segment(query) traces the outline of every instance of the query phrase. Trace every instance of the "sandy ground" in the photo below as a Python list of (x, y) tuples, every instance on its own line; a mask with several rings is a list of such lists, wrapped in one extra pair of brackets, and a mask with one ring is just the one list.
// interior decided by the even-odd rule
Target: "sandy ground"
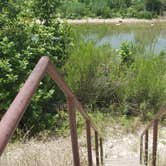
[[(139, 152), (140, 146), (140, 134), (143, 130), (142, 126), (141, 128), (137, 129), (135, 133), (130, 132), (126, 133), (123, 132), (125, 131), (118, 128), (116, 128), (116, 133), (113, 128), (108, 128), (107, 130), (108, 132), (107, 139), (104, 144), (105, 155), (105, 159), (104, 160), (105, 162), (104, 166), (140, 166), (139, 159), (140, 161), (140, 156)], [(158, 143), (157, 163), (158, 166), (166, 166), (166, 158), (164, 154), (166, 153), (166, 140), (165, 142), (166, 134), (166, 127), (162, 126), (163, 127), (159, 126)], [(153, 136), (152, 138), (153, 133), (152, 129), (150, 129), (149, 134), (149, 151), (148, 149), (149, 157), (149, 161), (151, 164), (152, 158), (152, 144)]]
[[(72, 156), (71, 145), (70, 137), (67, 138), (61, 138), (48, 140), (45, 142), (33, 140), (26, 142), (10, 144), (9, 145), (0, 159), (0, 166), (73, 166)], [(143, 130), (142, 126), (137, 129), (136, 127), (134, 133), (130, 131), (126, 132), (122, 126), (111, 126), (109, 125), (106, 129), (106, 135), (103, 147), (104, 151), (104, 166), (139, 166), (139, 154), (140, 134)], [(162, 154), (166, 154), (166, 140), (165, 142), (166, 134), (166, 127), (159, 127), (158, 158), (157, 162), (159, 166), (166, 166), (166, 157)], [(87, 156), (86, 141), (86, 137), (85, 132), (79, 139), (80, 156), (81, 160), (81, 166), (87, 166)], [(151, 158), (152, 150), (152, 130), (150, 130), (149, 137), (149, 158)], [(94, 139), (92, 139), (93, 151), (93, 161), (95, 166)]]
[(133, 133), (129, 131), (130, 132), (124, 132), (126, 131), (122, 128), (124, 127), (118, 126), (118, 125), (114, 127), (108, 127), (107, 130), (107, 138), (104, 144), (104, 166), (140, 166), (139, 161), (139, 141), (140, 133), (142, 129), (141, 128), (136, 131), (138, 132)]
[(113, 23), (117, 24), (122, 23), (149, 23), (162, 22), (166, 22), (166, 19), (162, 18), (163, 19), (151, 19), (153, 20), (142, 19), (128, 18), (124, 19), (120, 18), (106, 19), (102, 19), (94, 18), (96, 19), (90, 18), (86, 18), (88, 19), (68, 19), (67, 22), (71, 24), (83, 24), (88, 23), (93, 24), (108, 23)]

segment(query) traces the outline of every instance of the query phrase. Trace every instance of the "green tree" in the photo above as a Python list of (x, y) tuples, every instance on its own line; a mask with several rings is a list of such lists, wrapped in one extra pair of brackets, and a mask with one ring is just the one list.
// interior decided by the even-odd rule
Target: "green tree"
[(162, 6), (162, 10), (166, 10), (166, 0), (161, 0)]
[[(14, 1), (10, 1), (10, 4), (7, 4), (7, 6), (3, 7), (0, 17), (1, 26), (0, 29), (0, 102), (0, 116), (2, 116), (4, 112), (8, 107), (18, 92), (20, 88), (31, 72), (37, 62), (41, 56), (45, 55), (50, 57), (56, 66), (60, 69), (64, 64), (68, 58), (69, 55), (70, 45), (72, 42), (70, 26), (55, 19), (50, 20), (50, 24), (46, 26), (46, 25), (37, 23), (32, 19), (26, 20), (21, 18), (21, 12), (16, 12), (19, 5)], [(56, 101), (63, 101), (63, 97), (62, 93), (58, 90), (54, 83), (47, 77), (41, 82), (39, 89), (36, 94), (32, 99), (32, 103), (26, 113), (21, 123), (21, 128), (28, 129), (35, 124), (33, 132), (37, 132), (50, 127), (51, 123), (55, 123), (55, 117), (51, 113), (44, 111), (50, 109), (50, 106)], [(13, 9), (12, 11), (9, 5), (12, 5)], [(47, 122), (46, 118), (49, 117)], [(33, 9), (27, 9), (30, 11)]]
[(7, 6), (6, 5), (8, 1), (9, 0), (3, 0), (5, 1), (0, 1), (0, 12), (2, 12), (2, 9), (5, 7), (3, 6)]
[(161, 9), (161, 1), (159, 0), (146, 0), (145, 3), (146, 9), (149, 11), (157, 12), (157, 14), (159, 14)]
[(118, 8), (116, 9), (125, 8), (131, 6), (132, 2), (131, 0), (108, 0), (108, 2), (107, 2), (111, 8)]
[(61, 0), (34, 0), (33, 3), (33, 10), (35, 15), (39, 20), (44, 21), (44, 22), (47, 26), (52, 19), (53, 18), (55, 18), (55, 13), (56, 15), (57, 10), (59, 7), (61, 3)]

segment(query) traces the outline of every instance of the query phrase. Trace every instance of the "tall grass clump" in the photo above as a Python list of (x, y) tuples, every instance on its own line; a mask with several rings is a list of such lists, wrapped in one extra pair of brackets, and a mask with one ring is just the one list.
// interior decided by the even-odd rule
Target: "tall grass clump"
[(100, 73), (107, 60), (107, 56), (105, 53), (104, 57), (102, 51), (100, 48), (95, 47), (93, 43), (80, 43), (74, 50), (71, 55), (68, 61), (64, 67), (64, 71), (66, 76), (66, 79), (69, 85), (77, 95), (82, 102), (85, 103), (93, 103), (93, 100), (97, 97), (99, 92), (97, 87), (100, 86), (97, 83), (101, 77)]
[(119, 95), (121, 103), (119, 105), (117, 110), (120, 112), (129, 116), (140, 116), (144, 119), (149, 118), (157, 112), (159, 108), (163, 103), (166, 99), (166, 74), (165, 76), (166, 70), (166, 57), (164, 52), (162, 52), (158, 55), (151, 51), (146, 51), (140, 55), (140, 51), (135, 52), (137, 46), (130, 45), (129, 42), (125, 47), (123, 42), (121, 49), (118, 51), (122, 61), (123, 62), (124, 57), (129, 59), (126, 59), (127, 65), (120, 66), (119, 75), (121, 83), (118, 89), (120, 95)]
[(123, 98), (124, 102), (127, 107), (126, 113), (129, 114), (140, 115), (145, 118), (148, 116), (152, 115), (157, 112), (159, 108), (162, 104), (166, 98), (166, 79), (165, 75), (166, 69), (166, 62), (165, 55), (161, 54), (157, 56), (157, 55), (146, 54), (146, 55), (136, 57), (134, 62), (132, 68), (129, 69), (126, 75), (126, 82), (127, 82), (125, 86), (123, 86)]

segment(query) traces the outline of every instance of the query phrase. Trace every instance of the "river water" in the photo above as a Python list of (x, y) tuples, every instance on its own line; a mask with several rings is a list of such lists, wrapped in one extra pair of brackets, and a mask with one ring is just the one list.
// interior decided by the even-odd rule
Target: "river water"
[(153, 23), (155, 24), (149, 23), (132, 23), (127, 24), (89, 24), (73, 25), (74, 29), (77, 34), (79, 33), (81, 37), (81, 41), (82, 39), (86, 42), (91, 41), (95, 42), (96, 46), (101, 46), (106, 44), (111, 46), (114, 50), (120, 48), (123, 41), (127, 41), (130, 43), (134, 43), (132, 44), (137, 45), (140, 47), (145, 51), (152, 51), (156, 53), (160, 53), (162, 51), (166, 51), (166, 23)]

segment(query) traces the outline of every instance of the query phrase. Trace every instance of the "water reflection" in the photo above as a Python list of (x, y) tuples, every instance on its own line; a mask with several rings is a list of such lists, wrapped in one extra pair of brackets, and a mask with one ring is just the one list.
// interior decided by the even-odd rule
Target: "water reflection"
[(96, 42), (96, 43), (97, 46), (101, 46), (106, 44), (110, 44), (113, 48), (118, 49), (116, 48), (120, 48), (121, 45), (124, 40), (131, 42), (134, 42), (134, 33), (121, 33), (119, 34), (112, 35), (106, 36), (105, 36)]
[(97, 46), (101, 46), (107, 44), (111, 45), (114, 49), (120, 48), (121, 45), (124, 40), (130, 42), (134, 43), (140, 50), (144, 51), (149, 50), (153, 51), (152, 50), (156, 53), (158, 53), (163, 50), (166, 51), (166, 24), (154, 24), (154, 26), (151, 26), (151, 24), (124, 24), (120, 26), (111, 25), (109, 24), (91, 25), (85, 24), (87, 25), (83, 25), (79, 26), (79, 25), (75, 26), (75, 28), (81, 35), (85, 42), (90, 41), (91, 41), (95, 42)]

